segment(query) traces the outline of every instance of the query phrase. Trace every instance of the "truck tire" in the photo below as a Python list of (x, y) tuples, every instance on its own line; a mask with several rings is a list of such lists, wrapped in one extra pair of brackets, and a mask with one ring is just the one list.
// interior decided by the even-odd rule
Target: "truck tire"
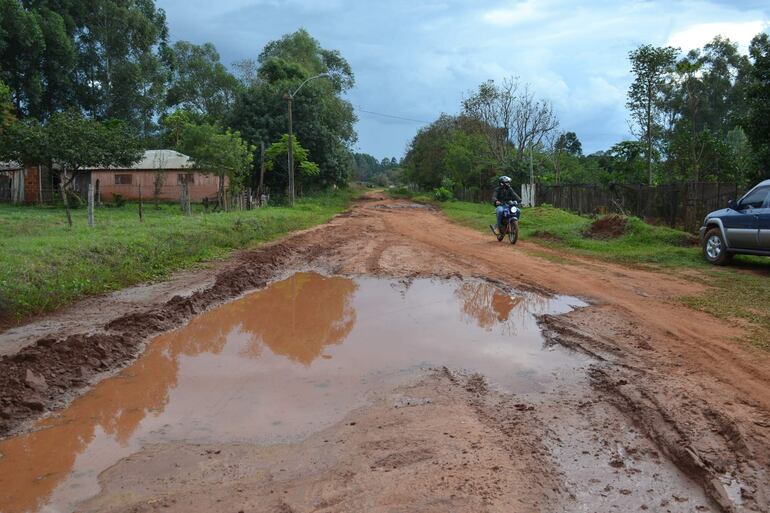
[(718, 227), (713, 227), (705, 233), (702, 245), (703, 253), (706, 260), (715, 265), (719, 265), (721, 266), (729, 264), (732, 259), (732, 254), (728, 252), (721, 231)]

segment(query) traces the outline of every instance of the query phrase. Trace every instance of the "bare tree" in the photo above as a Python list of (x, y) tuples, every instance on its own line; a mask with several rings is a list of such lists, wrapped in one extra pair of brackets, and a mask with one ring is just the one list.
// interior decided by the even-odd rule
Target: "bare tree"
[(516, 78), (507, 78), (498, 86), (492, 79), (480, 85), (478, 91), (462, 102), (465, 115), (480, 122), (483, 134), (489, 147), (490, 152), (498, 162), (503, 163), (509, 160), (511, 149), (509, 138), (513, 124), (515, 104), (520, 81)]
[(558, 120), (549, 101), (536, 98), (528, 84), (521, 85), (518, 77), (506, 78), (499, 84), (491, 80), (480, 85), (478, 91), (463, 101), (463, 110), (465, 115), (479, 121), (491, 152), (500, 165), (507, 163), (513, 150), (522, 158), (525, 150), (541, 143), (544, 137), (558, 127)]
[(523, 154), (524, 150), (540, 144), (545, 136), (555, 130), (559, 124), (550, 101), (546, 100), (536, 99), (528, 84), (526, 83), (516, 101), (513, 120), (513, 131), (510, 137), (519, 153)]

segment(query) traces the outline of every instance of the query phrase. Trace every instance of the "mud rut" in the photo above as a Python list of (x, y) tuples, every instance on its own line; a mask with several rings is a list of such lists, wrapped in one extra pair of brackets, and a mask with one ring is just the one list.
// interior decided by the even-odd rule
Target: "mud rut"
[[(335, 274), (383, 276), (409, 280), (419, 277), (478, 277), (520, 289), (579, 296), (593, 305), (562, 316), (543, 316), (539, 321), (549, 341), (593, 357), (585, 388), (555, 388), (545, 400), (496, 393), (481, 376), (466, 376), (449, 369), (437, 369), (413, 385), (381, 393), (380, 401), (298, 444), (271, 448), (234, 444), (217, 447), (174, 445), (148, 447), (105, 472), (100, 479), (103, 493), (81, 506), (86, 511), (151, 511), (159, 508), (183, 511), (616, 511), (770, 511), (770, 357), (735, 344), (735, 327), (677, 305), (674, 298), (700, 291), (690, 282), (671, 276), (559, 255), (523, 242), (513, 248), (448, 222), (441, 214), (425, 206), (371, 196), (323, 226), (256, 250), (242, 252), (212, 272), (186, 276), (177, 289), (187, 292), (168, 299), (161, 294), (140, 306), (114, 303), (109, 296), (84, 307), (83, 320), (57, 332), (57, 319), (27, 334), (21, 349), (0, 359), (0, 436), (21, 432), (35, 419), (63, 405), (135, 358), (151, 336), (179, 326), (207, 308), (262, 286), (288, 269), (313, 268)], [(661, 483), (658, 476), (672, 463), (693, 480), (696, 489)], [(110, 320), (94, 324), (87, 308), (99, 308)], [(612, 482), (629, 482), (628, 488), (608, 485)], [(24, 340), (24, 328), (13, 332)]]

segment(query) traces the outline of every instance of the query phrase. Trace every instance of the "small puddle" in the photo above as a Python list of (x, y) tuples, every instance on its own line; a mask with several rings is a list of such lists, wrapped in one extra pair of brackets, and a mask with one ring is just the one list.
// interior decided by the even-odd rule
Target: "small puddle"
[(299, 273), (197, 317), (184, 327), (155, 338), (137, 362), (99, 384), (60, 413), (37, 423), (33, 432), (0, 442), (0, 512), (13, 513), (32, 511), (72, 511), (77, 503), (99, 492), (98, 474), (147, 444), (174, 441), (199, 442), (251, 441), (258, 443), (277, 443), (294, 440), (335, 423), (355, 408), (366, 403), (367, 393), (382, 385), (403, 382), (422, 369), (445, 366), (483, 374), (505, 391), (528, 392), (546, 389), (555, 380), (576, 379), (586, 359), (558, 348), (546, 349), (534, 316), (545, 313), (558, 314), (586, 304), (572, 297), (547, 298), (529, 293), (510, 293), (488, 282), (477, 280), (416, 280), (408, 282), (370, 278), (327, 277), (314, 273)]

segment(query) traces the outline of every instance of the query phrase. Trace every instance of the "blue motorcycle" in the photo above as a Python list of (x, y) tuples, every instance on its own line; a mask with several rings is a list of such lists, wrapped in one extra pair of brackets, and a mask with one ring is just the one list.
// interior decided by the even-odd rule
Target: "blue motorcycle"
[(517, 242), (519, 233), (519, 220), (521, 213), (518, 202), (516, 201), (510, 201), (502, 205), (504, 208), (502, 215), (502, 221), (499, 232), (492, 230), (495, 234), (498, 240), (501, 241), (507, 236), (511, 244), (515, 244)]

